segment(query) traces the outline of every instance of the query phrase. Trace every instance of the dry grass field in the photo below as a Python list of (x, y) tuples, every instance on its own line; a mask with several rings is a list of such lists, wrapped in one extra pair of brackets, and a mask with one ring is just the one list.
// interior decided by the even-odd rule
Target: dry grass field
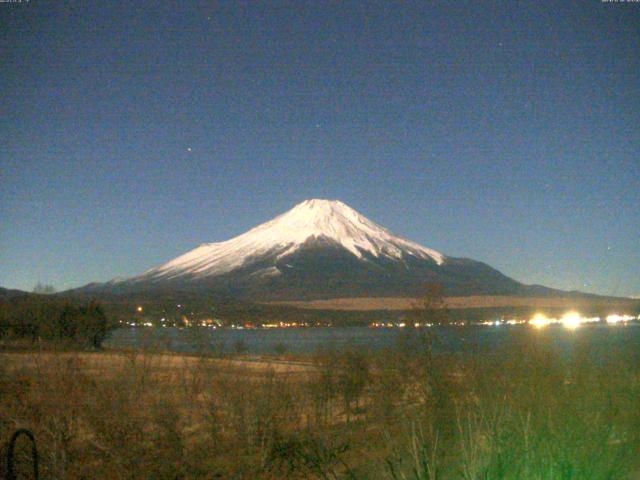
[(109, 372), (117, 371), (141, 359), (148, 363), (156, 370), (161, 370), (166, 374), (173, 374), (177, 376), (188, 374), (198, 368), (215, 368), (224, 370), (230, 373), (239, 372), (252, 375), (262, 375), (268, 372), (291, 375), (306, 373), (312, 369), (312, 365), (307, 362), (301, 362), (289, 361), (266, 357), (237, 356), (225, 359), (163, 352), (153, 353), (123, 350), (118, 352), (75, 352), (71, 351), (53, 352), (49, 351), (33, 352), (0, 352), (0, 360), (4, 365), (5, 371), (15, 371), (26, 368), (36, 369), (40, 366), (62, 361), (80, 362), (84, 371), (89, 372)]
[[(636, 309), (640, 308), (640, 300), (602, 297), (598, 298), (542, 297), (492, 296), (466, 296), (462, 297), (446, 297), (445, 302), (448, 308), (453, 309), (484, 308), (515, 307), (558, 308), (577, 308)], [(309, 309), (356, 311), (389, 310), (406, 310), (420, 308), (420, 299), (415, 298), (383, 297), (370, 298), (342, 298), (321, 300), (268, 302), (274, 305), (286, 305)]]
[[(523, 329), (503, 348), (489, 355), (432, 355), (430, 347), (437, 339), (424, 331), (410, 329), (395, 349), (373, 352), (350, 350), (317, 352), (297, 359), (241, 357), (216, 358), (135, 351), (87, 352), (40, 350), (0, 353), (0, 445), (18, 428), (33, 429), (41, 456), (41, 479), (282, 479), (482, 479), (486, 480), (557, 479), (586, 480), (631, 479), (640, 466), (640, 359), (638, 345), (624, 345), (616, 352), (597, 353), (597, 346), (578, 336), (570, 353), (559, 351), (548, 332)], [(24, 445), (19, 446), (19, 472), (29, 471)]]

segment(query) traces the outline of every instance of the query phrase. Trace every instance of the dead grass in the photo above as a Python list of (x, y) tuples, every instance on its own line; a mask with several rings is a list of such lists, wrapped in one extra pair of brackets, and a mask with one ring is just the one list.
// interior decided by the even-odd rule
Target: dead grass
[[(445, 297), (446, 308), (454, 309), (481, 308), (522, 307), (549, 308), (640, 308), (640, 301), (631, 299), (607, 298), (535, 297), (500, 296), (466, 296), (462, 297)], [(382, 297), (368, 298), (344, 298), (304, 301), (289, 301), (267, 302), (272, 305), (285, 305), (308, 309), (358, 311), (387, 310), (407, 310), (417, 308), (420, 303), (418, 298)]]
[[(640, 362), (637, 345), (597, 356), (589, 343), (577, 340), (570, 352), (560, 352), (544, 332), (524, 332), (499, 351), (483, 356), (432, 356), (428, 347), (434, 338), (410, 338), (393, 350), (373, 352), (358, 350), (318, 352), (299, 363), (240, 357), (226, 359), (147, 352), (37, 352), (0, 354), (0, 438), (6, 439), (18, 427), (33, 429), (41, 453), (42, 479), (119, 478), (179, 479), (196, 478), (274, 479), (278, 478), (361, 479), (561, 479), (584, 480), (627, 479), (640, 468)], [(420, 329), (407, 335), (422, 336)]]
[(38, 364), (51, 362), (55, 360), (70, 359), (81, 361), (84, 369), (95, 373), (116, 370), (136, 361), (143, 359), (151, 366), (168, 372), (178, 370), (183, 373), (187, 373), (204, 364), (212, 368), (226, 369), (231, 372), (238, 370), (259, 374), (272, 371), (277, 373), (286, 374), (302, 373), (310, 371), (313, 367), (307, 362), (285, 361), (267, 357), (237, 356), (230, 358), (211, 358), (198, 355), (175, 354), (170, 352), (154, 353), (147, 353), (133, 350), (128, 352), (57, 352), (53, 351), (31, 352), (0, 352), (0, 360), (8, 370), (35, 368)]

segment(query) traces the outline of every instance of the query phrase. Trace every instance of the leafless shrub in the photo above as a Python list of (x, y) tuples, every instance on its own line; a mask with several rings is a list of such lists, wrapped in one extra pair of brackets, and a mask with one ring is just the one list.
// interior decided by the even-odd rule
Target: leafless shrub
[(632, 350), (600, 355), (591, 343), (574, 342), (570, 351), (561, 351), (544, 332), (512, 338), (510, 346), (484, 355), (453, 356), (403, 349), (375, 352), (350, 349), (317, 353), (304, 373), (294, 374), (234, 359), (165, 355), (158, 352), (78, 353), (63, 351), (4, 355), (0, 367), (0, 433), (5, 440), (19, 426), (34, 430), (41, 453), (42, 478), (314, 478), (475, 479), (622, 478), (640, 467), (636, 453), (640, 447), (640, 413), (634, 406), (640, 396), (640, 371)]

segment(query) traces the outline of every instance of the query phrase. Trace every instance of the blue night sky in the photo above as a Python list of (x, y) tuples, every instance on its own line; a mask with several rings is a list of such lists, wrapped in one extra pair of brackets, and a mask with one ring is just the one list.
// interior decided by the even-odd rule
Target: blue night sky
[(0, 4), (1, 75), (0, 128), (0, 286), (30, 290), (39, 281), (60, 289), (137, 274), (204, 243), (229, 239), (309, 198), (339, 199), (398, 234), (450, 255), (478, 259), (525, 283), (615, 295), (640, 294), (640, 3), (576, 2), (297, 2), (35, 1)]

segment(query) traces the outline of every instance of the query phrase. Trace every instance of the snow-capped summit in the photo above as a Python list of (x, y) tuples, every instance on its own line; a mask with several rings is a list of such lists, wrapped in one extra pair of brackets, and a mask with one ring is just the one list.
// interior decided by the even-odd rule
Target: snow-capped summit
[(148, 271), (132, 280), (136, 281), (149, 280), (174, 279), (183, 277), (198, 278), (218, 276), (253, 263), (263, 262), (266, 255), (272, 259), (272, 264), (262, 273), (279, 274), (274, 263), (298, 251), (310, 242), (321, 241), (343, 248), (358, 259), (377, 258), (383, 257), (395, 260), (402, 260), (408, 257), (426, 260), (442, 266), (446, 257), (438, 252), (424, 247), (416, 243), (394, 235), (383, 227), (368, 219), (342, 202), (335, 200), (311, 199), (297, 205), (287, 212), (240, 235), (224, 242), (203, 244), (191, 251), (161, 266)]
[(203, 244), (189, 252), (131, 279), (88, 285), (75, 291), (80, 294), (89, 294), (94, 298), (101, 295), (148, 298), (172, 298), (184, 295), (192, 301), (207, 301), (246, 300), (253, 302), (280, 300), (307, 300), (358, 297), (415, 297), (423, 295), (427, 284), (441, 284), (446, 295), (455, 296), (476, 295), (509, 295), (544, 296), (562, 293), (545, 287), (524, 285), (484, 263), (470, 259), (450, 257), (393, 234), (340, 201), (334, 200), (311, 199), (303, 202), (277, 217), (227, 241)]
[(250, 301), (291, 300), (356, 297), (415, 297), (423, 294), (426, 284), (439, 283), (448, 295), (504, 295), (540, 293), (540, 289), (523, 285), (485, 264), (474, 260), (447, 256), (396, 235), (337, 200), (310, 199), (298, 204), (288, 211), (232, 239), (216, 243), (206, 243), (160, 266), (127, 280), (87, 286), (78, 290), (93, 295), (187, 295), (191, 298), (231, 298)]

